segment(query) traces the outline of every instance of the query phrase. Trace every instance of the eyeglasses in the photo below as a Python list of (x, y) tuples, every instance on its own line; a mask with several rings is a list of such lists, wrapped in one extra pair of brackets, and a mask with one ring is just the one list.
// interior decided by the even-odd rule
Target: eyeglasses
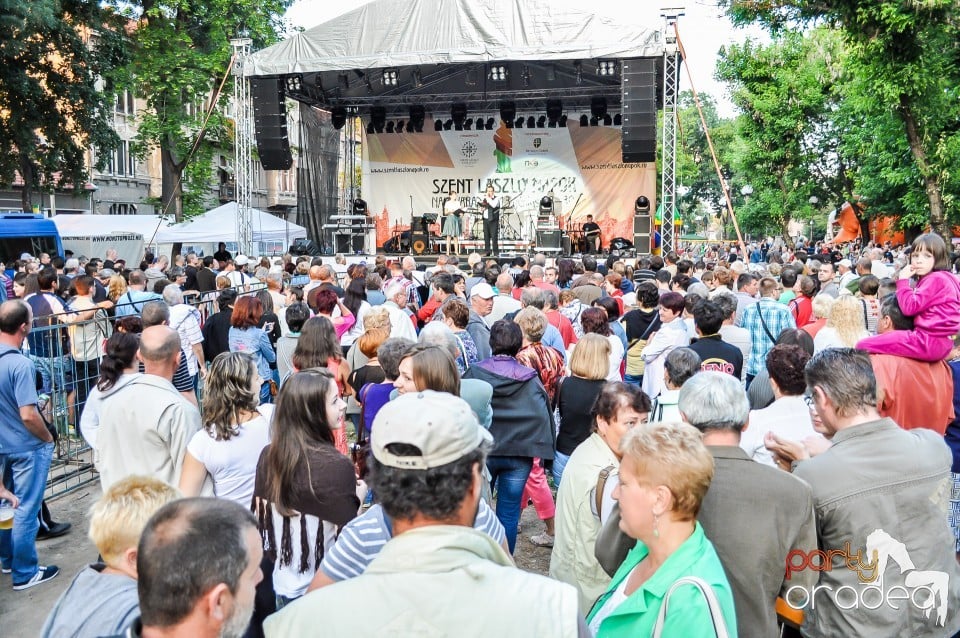
[(803, 395), (803, 399), (807, 406), (809, 410), (814, 410), (816, 406), (815, 405), (814, 396), (807, 394)]

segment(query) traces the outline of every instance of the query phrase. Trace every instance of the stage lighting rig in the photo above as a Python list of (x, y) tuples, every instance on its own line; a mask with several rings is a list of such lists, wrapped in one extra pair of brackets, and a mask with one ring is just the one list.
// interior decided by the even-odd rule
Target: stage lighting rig
[(331, 117), (332, 123), (335, 129), (338, 130), (342, 129), (345, 124), (347, 117), (347, 113), (345, 108), (341, 106), (332, 108), (331, 113)]
[(382, 82), (384, 86), (397, 86), (399, 73), (397, 69), (384, 69), (382, 72)]
[(303, 77), (299, 74), (294, 75), (286, 76), (285, 81), (286, 91), (289, 93), (295, 93), (300, 92), (302, 85)]
[(488, 79), (494, 82), (506, 82), (508, 77), (508, 70), (506, 66), (501, 64), (497, 64), (489, 66)]
[(635, 215), (647, 215), (650, 213), (651, 205), (650, 201), (645, 195), (640, 195), (635, 201)]
[(599, 76), (606, 77), (611, 77), (616, 75), (617, 71), (617, 62), (614, 60), (605, 60), (602, 59), (598, 60), (597, 73)]

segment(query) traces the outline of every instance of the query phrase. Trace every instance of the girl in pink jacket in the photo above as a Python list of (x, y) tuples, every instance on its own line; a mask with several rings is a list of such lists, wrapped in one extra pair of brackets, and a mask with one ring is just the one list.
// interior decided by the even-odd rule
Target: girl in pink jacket
[(946, 244), (939, 235), (929, 233), (917, 237), (912, 246), (909, 264), (901, 270), (896, 293), (899, 306), (904, 315), (914, 319), (914, 330), (896, 330), (864, 339), (857, 344), (858, 348), (876, 354), (889, 354), (933, 362), (943, 360), (953, 348), (952, 338), (960, 328), (960, 283), (950, 271), (949, 253)]

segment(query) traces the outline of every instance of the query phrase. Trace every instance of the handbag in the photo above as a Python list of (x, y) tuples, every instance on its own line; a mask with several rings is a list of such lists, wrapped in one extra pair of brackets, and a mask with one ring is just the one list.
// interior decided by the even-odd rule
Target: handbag
[(619, 526), (621, 517), (618, 502), (613, 507), (607, 520), (603, 522), (595, 543), (594, 556), (606, 574), (612, 577), (623, 562), (629, 552), (637, 542), (621, 531)]
[(652, 631), (652, 638), (661, 638), (671, 594), (680, 587), (685, 585), (697, 587), (706, 600), (716, 638), (729, 638), (729, 632), (723, 617), (719, 601), (709, 584), (699, 577), (688, 576), (677, 579), (670, 587), (665, 595)]

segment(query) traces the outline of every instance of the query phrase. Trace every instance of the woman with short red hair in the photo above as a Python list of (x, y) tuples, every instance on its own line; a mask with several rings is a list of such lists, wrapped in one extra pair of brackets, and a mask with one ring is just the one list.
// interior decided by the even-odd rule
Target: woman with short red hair
[(236, 300), (231, 317), (231, 325), (228, 335), (228, 343), (230, 352), (246, 352), (254, 358), (261, 381), (260, 392), (260, 404), (271, 403), (270, 380), (272, 376), (269, 364), (276, 362), (276, 354), (270, 342), (268, 334), (263, 329), (258, 327), (259, 322), (263, 314), (263, 303), (254, 296), (244, 295)]

